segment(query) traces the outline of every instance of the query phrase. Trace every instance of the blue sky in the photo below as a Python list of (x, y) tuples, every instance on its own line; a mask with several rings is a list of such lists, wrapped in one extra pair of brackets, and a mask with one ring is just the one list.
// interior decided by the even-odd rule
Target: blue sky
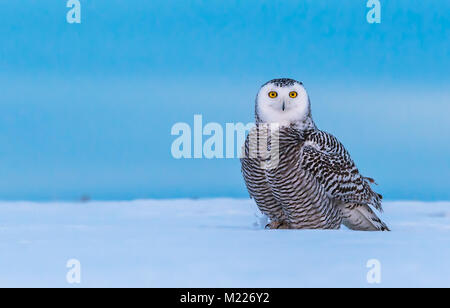
[(96, 199), (168, 198), (177, 197), (247, 197), (238, 160), (174, 160), (170, 153), (172, 125), (178, 122), (192, 123), (194, 114), (202, 114), (205, 122), (250, 122), (253, 118), (253, 101), (260, 85), (269, 79), (287, 76), (303, 81), (311, 97), (314, 117), (319, 127), (336, 135), (345, 145), (364, 174), (376, 178), (379, 184), (378, 190), (388, 199), (450, 200), (450, 123), (448, 119), (450, 112), (450, 3), (446, 1), (382, 1), (381, 24), (367, 24), (366, 1), (267, 1), (261, 0), (229, 1), (118, 1), (82, 0), (82, 24), (66, 23), (66, 1), (0, 1), (0, 187), (0, 199), (73, 200), (86, 193)]

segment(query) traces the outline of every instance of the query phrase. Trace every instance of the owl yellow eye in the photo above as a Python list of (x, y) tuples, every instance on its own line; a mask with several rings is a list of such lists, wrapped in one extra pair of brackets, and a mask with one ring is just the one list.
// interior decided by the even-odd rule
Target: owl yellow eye
[(268, 96), (271, 98), (276, 98), (278, 95), (278, 93), (274, 91), (272, 91), (268, 93)]
[(298, 93), (294, 91), (293, 91), (289, 93), (289, 96), (292, 98), (296, 98), (298, 95)]

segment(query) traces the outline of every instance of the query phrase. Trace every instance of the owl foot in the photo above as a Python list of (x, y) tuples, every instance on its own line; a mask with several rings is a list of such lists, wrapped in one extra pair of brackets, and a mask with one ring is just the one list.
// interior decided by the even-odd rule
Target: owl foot
[(271, 222), (265, 226), (265, 229), (290, 229), (290, 227), (288, 223), (283, 221), (273, 221)]

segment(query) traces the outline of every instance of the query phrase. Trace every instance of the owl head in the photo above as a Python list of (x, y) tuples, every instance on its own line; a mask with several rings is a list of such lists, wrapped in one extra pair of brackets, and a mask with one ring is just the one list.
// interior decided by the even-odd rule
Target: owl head
[(308, 95), (302, 83), (292, 79), (282, 78), (284, 79), (275, 79), (268, 82), (262, 86), (257, 95), (256, 102), (256, 117), (258, 122), (267, 123), (277, 123), (281, 126), (288, 126), (292, 124), (298, 124), (306, 121), (310, 119), (310, 103)]

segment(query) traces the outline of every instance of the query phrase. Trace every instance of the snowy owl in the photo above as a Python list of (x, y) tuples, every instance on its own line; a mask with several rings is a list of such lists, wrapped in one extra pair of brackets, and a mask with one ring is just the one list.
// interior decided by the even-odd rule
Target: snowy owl
[[(247, 137), (244, 148), (244, 154), (241, 159), (242, 171), (249, 194), (256, 202), (260, 210), (270, 218), (269, 229), (339, 229), (342, 223), (352, 230), (375, 231), (389, 231), (388, 227), (377, 216), (371, 207), (382, 212), (381, 195), (374, 192), (371, 187), (373, 179), (362, 176), (345, 148), (334, 136), (317, 128), (311, 116), (311, 107), (309, 97), (302, 83), (291, 79), (274, 79), (263, 85), (256, 97), (255, 116), (256, 126)], [(271, 160), (261, 153), (261, 136), (266, 136), (268, 140), (265, 144), (268, 152), (277, 149), (278, 159), (275, 164), (271, 163), (264, 165), (264, 161)], [(256, 144), (257, 154), (252, 156), (252, 144)]]

